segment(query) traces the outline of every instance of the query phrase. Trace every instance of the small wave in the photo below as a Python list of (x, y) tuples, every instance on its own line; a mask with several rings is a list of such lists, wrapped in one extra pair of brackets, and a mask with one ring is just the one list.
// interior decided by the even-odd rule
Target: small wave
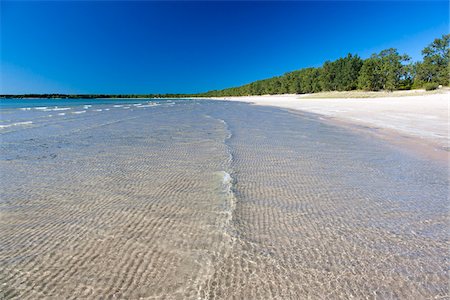
[[(233, 187), (234, 183), (234, 179), (228, 172), (224, 171), (221, 172), (222, 178), (222, 184), (223, 190), (227, 195), (232, 197), (233, 199), (234, 197)], [(233, 208), (233, 203), (230, 203), (230, 207)]]
[(20, 110), (27, 111), (33, 109), (29, 107), (24, 107), (26, 108), (20, 108)]
[(64, 111), (69, 110), (72, 108), (66, 107), (62, 108), (56, 107), (48, 110), (55, 111)]
[(231, 235), (233, 231), (232, 224), (233, 215), (236, 207), (237, 200), (234, 191), (234, 185), (235, 181), (233, 177), (226, 171), (221, 171), (222, 179), (222, 191), (225, 196), (225, 201), (223, 204), (224, 212), (227, 216), (224, 222), (224, 227), (227, 233)]
[(113, 105), (113, 107), (118, 108), (125, 106), (123, 105)]
[(103, 109), (106, 111), (107, 111), (111, 110), (108, 108)]
[(125, 106), (127, 107), (123, 107), (123, 109), (129, 109), (131, 107)]
[(56, 111), (63, 111), (72, 109), (70, 108), (65, 108), (53, 107), (55, 108), (49, 108), (43, 109), (41, 110), (47, 112)]
[(81, 114), (87, 112), (85, 110), (83, 111), (79, 111), (71, 112), (74, 114)]
[(32, 121), (25, 121), (23, 122), (18, 122), (10, 124), (6, 124), (0, 125), (0, 129), (16, 126), (22, 126), (29, 125), (33, 123)]
[(230, 174), (228, 172), (224, 171), (223, 172), (223, 184), (227, 186), (231, 185), (232, 183), (232, 178)]
[(85, 109), (87, 109), (93, 106), (91, 105), (84, 105), (83, 108)]
[[(226, 121), (222, 119), (218, 119), (219, 123), (220, 122), (224, 125), (227, 132), (227, 136), (226, 136), (225, 140), (229, 140), (232, 136), (232, 133)], [(231, 155), (231, 153), (229, 150), (229, 154)]]
[(33, 109), (38, 110), (46, 110), (49, 108), (47, 107), (36, 107)]
[(67, 113), (58, 113), (59, 116), (63, 116)]
[(142, 108), (151, 107), (159, 106), (159, 104), (155, 103), (150, 103), (150, 104), (138, 106), (138, 108)]

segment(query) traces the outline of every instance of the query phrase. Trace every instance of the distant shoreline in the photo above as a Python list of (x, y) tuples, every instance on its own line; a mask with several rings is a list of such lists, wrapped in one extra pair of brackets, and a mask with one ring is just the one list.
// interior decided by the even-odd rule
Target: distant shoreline
[(443, 87), (443, 88), (431, 91), (426, 91), (421, 89), (390, 91), (364, 91), (360, 90), (346, 91), (338, 91), (322, 92), (302, 94), (277, 94), (255, 95), (210, 97), (200, 94), (178, 94), (156, 95), (149, 94), (147, 95), (121, 95), (113, 94), (109, 95), (103, 94), (88, 94), (84, 95), (80, 94), (22, 94), (0, 95), (0, 99), (119, 99), (185, 99), (203, 99), (222, 98), (256, 97), (269, 96), (275, 97), (294, 96), (292, 95), (303, 98), (369, 98), (388, 97), (422, 95), (438, 94), (445, 93), (450, 91), (450, 87)]
[(57, 100), (66, 99), (113, 99), (111, 100), (118, 99), (116, 100), (125, 99), (137, 99), (135, 100), (144, 99), (180, 99), (184, 97), (93, 97), (85, 96), (87, 97), (69, 96), (71, 95), (64, 97), (50, 97), (46, 96), (36, 97), (24, 97), (21, 95), (0, 95), (0, 99), (53, 99)]

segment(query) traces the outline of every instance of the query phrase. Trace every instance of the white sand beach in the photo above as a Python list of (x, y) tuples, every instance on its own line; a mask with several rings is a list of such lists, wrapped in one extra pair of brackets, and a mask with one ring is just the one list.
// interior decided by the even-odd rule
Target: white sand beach
[(436, 92), (413, 91), (388, 93), (364, 92), (342, 92), (296, 95), (273, 95), (214, 98), (219, 100), (242, 101), (259, 105), (274, 106), (318, 114), (330, 119), (379, 129), (385, 132), (389, 132), (399, 136), (416, 138), (415, 141), (430, 145), (436, 148), (447, 149), (449, 140), (449, 113), (450, 91), (444, 90)]

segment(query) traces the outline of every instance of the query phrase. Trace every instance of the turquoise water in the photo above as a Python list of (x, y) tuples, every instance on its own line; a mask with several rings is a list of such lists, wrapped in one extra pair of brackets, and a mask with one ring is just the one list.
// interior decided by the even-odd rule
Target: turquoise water
[[(174, 100), (168, 99), (0, 99), (0, 130), (11, 130), (15, 128), (26, 126), (35, 126), (40, 123), (45, 122), (49, 118), (65, 118), (88, 112), (91, 113), (97, 113), (104, 110), (107, 111), (111, 109), (126, 109), (133, 108), (135, 109), (161, 105), (162, 103), (172, 105)], [(185, 100), (176, 100), (180, 102)]]
[(119, 100), (102, 101), (34, 100), (1, 108), (0, 153), (0, 298), (13, 299), (141, 299), (418, 299), (444, 298), (449, 295), (448, 166), (405, 154), (368, 135), (362, 135), (325, 123), (316, 116), (242, 103), (201, 100)]
[(139, 98), (141, 99), (48, 99), (44, 98), (38, 99), (24, 99), (7, 98), (3, 99), (0, 99), (0, 108), (23, 108), (46, 107), (66, 107), (88, 105), (95, 105), (118, 104), (127, 104), (144, 103), (154, 101), (161, 101), (161, 99)]

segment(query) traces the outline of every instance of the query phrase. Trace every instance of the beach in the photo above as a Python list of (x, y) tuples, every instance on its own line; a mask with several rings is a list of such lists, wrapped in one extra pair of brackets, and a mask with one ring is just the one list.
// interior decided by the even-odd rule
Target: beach
[(407, 148), (415, 148), (424, 154), (444, 161), (448, 161), (449, 133), (449, 114), (450, 92), (448, 89), (443, 91), (427, 92), (422, 90), (414, 91), (379, 92), (325, 92), (313, 94), (295, 95), (271, 95), (240, 97), (222, 97), (213, 99), (232, 101), (241, 101), (258, 105), (272, 106), (317, 114), (342, 125), (359, 125), (360, 130), (362, 126), (370, 130), (370, 134), (376, 134), (378, 138), (385, 138), (396, 144), (402, 144)]
[(450, 46), (449, 1), (151, 1), (2, 1), (0, 12), (0, 300), (232, 300), (375, 299), (450, 300), (450, 122)]
[[(329, 121), (345, 108), (348, 120), (362, 114), (365, 106), (343, 104), (343, 100), (297, 99), (292, 96), (263, 96), (225, 101), (196, 99), (88, 100), (36, 100), (11, 104), (2, 108), (0, 159), (0, 280), (2, 297), (8, 299), (305, 299), (393, 298), (414, 299), (444, 298), (448, 296), (448, 165), (439, 161), (402, 152), (387, 141)], [(443, 134), (438, 119), (426, 118), (430, 130)], [(376, 115), (366, 114), (372, 122), (381, 121)], [(384, 113), (387, 103), (377, 108)], [(420, 133), (427, 140), (432, 135)], [(398, 100), (397, 108), (406, 97)]]

